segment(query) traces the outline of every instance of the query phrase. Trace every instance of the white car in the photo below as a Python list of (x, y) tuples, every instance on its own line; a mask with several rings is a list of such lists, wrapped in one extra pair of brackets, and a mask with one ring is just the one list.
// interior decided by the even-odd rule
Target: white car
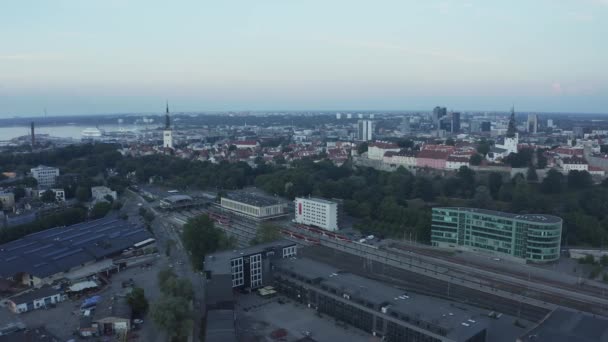
[(142, 324), (144, 321), (141, 319), (134, 319), (133, 322), (135, 324)]

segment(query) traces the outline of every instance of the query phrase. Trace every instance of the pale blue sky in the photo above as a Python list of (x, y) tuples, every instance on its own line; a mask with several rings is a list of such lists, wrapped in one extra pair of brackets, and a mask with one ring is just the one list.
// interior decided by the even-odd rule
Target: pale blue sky
[(471, 0), (467, 1), (401, 0), (275, 0), (227, 0), (223, 1), (191, 0), (14, 0), (0, 3), (0, 116), (39, 114), (47, 106), (49, 114), (73, 114), (162, 111), (165, 99), (169, 99), (175, 111), (294, 109), (429, 109), (436, 105), (462, 110), (506, 110), (514, 103), (521, 110), (542, 111), (608, 112), (608, 0)]

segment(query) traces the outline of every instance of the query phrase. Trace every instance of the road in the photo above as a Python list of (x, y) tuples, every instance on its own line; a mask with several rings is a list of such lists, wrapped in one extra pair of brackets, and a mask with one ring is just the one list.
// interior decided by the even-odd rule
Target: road
[(193, 338), (189, 341), (198, 341), (201, 327), (200, 323), (204, 313), (204, 281), (202, 272), (198, 272), (194, 270), (191, 264), (190, 258), (182, 243), (180, 235), (181, 231), (181, 226), (172, 221), (169, 216), (164, 213), (160, 213), (155, 207), (156, 202), (149, 203), (136, 193), (128, 190), (124, 193), (127, 198), (126, 202), (130, 202), (129, 206), (134, 206), (138, 209), (134, 209), (138, 216), (139, 206), (144, 208), (155, 214), (155, 219), (151, 222), (151, 227), (161, 254), (165, 256), (165, 246), (172, 241), (174, 242), (168, 260), (168, 264), (180, 278), (191, 280), (194, 292), (193, 309), (194, 316), (193, 333)]

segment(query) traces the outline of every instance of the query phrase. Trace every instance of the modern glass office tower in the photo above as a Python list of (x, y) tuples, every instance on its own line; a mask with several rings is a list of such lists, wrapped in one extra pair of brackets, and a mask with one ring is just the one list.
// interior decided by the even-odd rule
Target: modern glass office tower
[(482, 209), (455, 207), (437, 207), (432, 209), (432, 225), (431, 240), (433, 246), (448, 248), (482, 251), (523, 259), (527, 261), (540, 263), (554, 261), (559, 258), (560, 253), (562, 226), (562, 219), (556, 216), (535, 214), (528, 214), (522, 215)]

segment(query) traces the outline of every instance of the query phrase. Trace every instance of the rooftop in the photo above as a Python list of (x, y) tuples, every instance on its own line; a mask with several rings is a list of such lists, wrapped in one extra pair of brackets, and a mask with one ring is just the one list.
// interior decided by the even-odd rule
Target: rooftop
[(109, 296), (102, 296), (101, 300), (97, 304), (95, 310), (93, 314), (93, 320), (98, 321), (110, 317), (120, 318), (127, 319), (131, 320), (131, 309), (125, 297), (117, 296), (113, 297)]
[(519, 338), (518, 341), (525, 342), (531, 341), (538, 342), (608, 342), (608, 318), (604, 317), (598, 317), (588, 314), (570, 311), (559, 307), (550, 314), (538, 325)]
[(31, 328), (23, 330), (6, 335), (0, 336), (0, 342), (60, 342), (61, 340), (54, 336), (43, 327), (36, 328)]
[(410, 317), (410, 323), (417, 320), (426, 322), (444, 331), (446, 336), (459, 340), (465, 340), (487, 327), (486, 312), (474, 307), (462, 304), (455, 305), (455, 303), (431, 297), (406, 292), (402, 290), (380, 282), (342, 271), (331, 266), (304, 258), (292, 258), (288, 259), (282, 259), (276, 263), (277, 268), (283, 268), (309, 279), (318, 279), (322, 285), (338, 290), (337, 296), (350, 295), (349, 299), (355, 303), (362, 301), (371, 302), (374, 306), (374, 310), (378, 310), (383, 307), (387, 307), (387, 314), (394, 317), (397, 315)]
[(237, 341), (236, 336), (236, 332), (234, 320), (234, 310), (212, 310), (207, 313), (206, 324), (205, 341), (210, 342), (218, 341), (219, 342), (226, 342)]
[(455, 210), (467, 212), (476, 213), (484, 215), (489, 215), (502, 217), (515, 220), (532, 222), (537, 223), (561, 223), (562, 219), (556, 216), (543, 214), (518, 214), (496, 211), (484, 209), (463, 207), (435, 207), (432, 209), (440, 209)]
[(37, 299), (40, 299), (55, 295), (60, 293), (61, 291), (52, 287), (48, 285), (13, 297), (9, 299), (16, 304), (22, 304), (31, 302)]
[(258, 207), (262, 207), (276, 205), (284, 203), (284, 201), (279, 198), (269, 197), (271, 196), (265, 196), (257, 194), (245, 192), (230, 192), (225, 197), (231, 200), (239, 202)]
[(296, 245), (294, 242), (284, 239), (261, 244), (235, 250), (230, 250), (220, 251), (210, 255), (205, 256), (204, 270), (212, 272), (214, 274), (231, 274), (230, 260), (239, 257), (243, 257), (264, 252), (264, 251), (273, 250)]
[(0, 246), (0, 277), (8, 278), (22, 272), (41, 278), (47, 277), (60, 272), (68, 271), (72, 268), (91, 261), (98, 260), (117, 254), (139, 242), (153, 237), (143, 226), (135, 226), (124, 220), (109, 216), (101, 219), (85, 222), (65, 227), (58, 227), (31, 234), (19, 239)]
[(299, 199), (307, 200), (325, 204), (329, 204), (331, 205), (336, 204), (336, 202), (330, 201), (322, 198), (314, 197), (298, 197), (300, 198), (296, 198), (296, 200)]
[(165, 197), (163, 200), (164, 201), (172, 203), (175, 203), (183, 201), (191, 201), (193, 200), (191, 196), (179, 194), (175, 195), (173, 195)]

